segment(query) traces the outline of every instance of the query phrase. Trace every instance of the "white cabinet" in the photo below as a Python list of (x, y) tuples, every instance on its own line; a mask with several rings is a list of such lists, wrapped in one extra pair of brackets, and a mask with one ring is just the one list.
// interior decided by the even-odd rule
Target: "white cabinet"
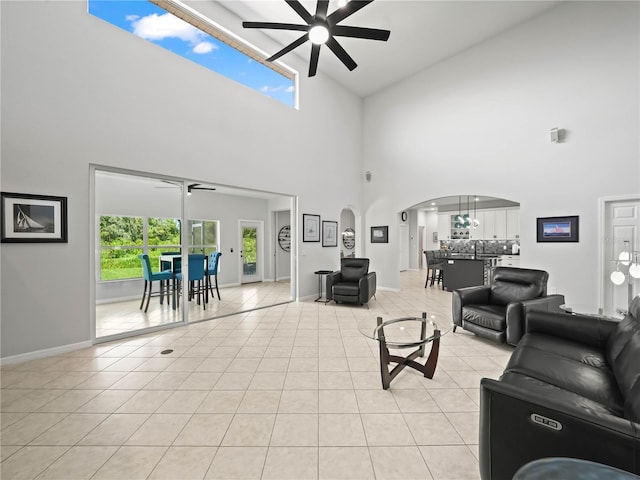
[(477, 212), (474, 217), (472, 213), (472, 218), (478, 219), (479, 225), (475, 228), (469, 228), (470, 234), (469, 238), (473, 240), (481, 240), (485, 239), (484, 234), (484, 212)]
[(438, 214), (438, 241), (443, 241), (451, 239), (451, 214)]
[(495, 239), (506, 239), (506, 209), (495, 209), (484, 211), (484, 229), (483, 233), (484, 239), (490, 240)]
[(506, 239), (520, 239), (520, 232), (519, 209), (506, 209)]
[(519, 268), (520, 266), (520, 257), (516, 255), (502, 255), (500, 258), (500, 265), (498, 266), (509, 267), (514, 267)]

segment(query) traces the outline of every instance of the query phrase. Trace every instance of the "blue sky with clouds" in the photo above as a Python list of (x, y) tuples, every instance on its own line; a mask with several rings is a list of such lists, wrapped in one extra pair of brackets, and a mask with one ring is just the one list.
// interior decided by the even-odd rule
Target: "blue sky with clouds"
[(134, 0), (130, 1), (116, 0), (89, 0), (89, 13), (186, 58), (290, 106), (295, 106), (294, 82), (249, 57), (147, 1)]

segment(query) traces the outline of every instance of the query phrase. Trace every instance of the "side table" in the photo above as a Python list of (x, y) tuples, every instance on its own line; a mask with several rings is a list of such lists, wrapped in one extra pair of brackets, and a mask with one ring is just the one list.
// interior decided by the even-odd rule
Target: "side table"
[(328, 301), (326, 299), (326, 294), (324, 299), (323, 297), (323, 286), (322, 288), (323, 283), (322, 281), (324, 276), (334, 272), (331, 270), (319, 270), (314, 272), (314, 274), (318, 275), (318, 298), (313, 301), (317, 302), (324, 301), (325, 305)]

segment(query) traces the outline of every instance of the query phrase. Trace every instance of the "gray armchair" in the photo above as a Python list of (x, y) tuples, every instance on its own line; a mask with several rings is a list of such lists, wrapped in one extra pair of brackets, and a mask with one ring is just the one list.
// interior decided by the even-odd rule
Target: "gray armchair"
[(326, 297), (327, 301), (333, 300), (337, 303), (343, 302), (350, 303), (356, 303), (360, 305), (366, 304), (375, 295), (376, 289), (376, 272), (368, 272), (369, 266), (369, 258), (343, 258), (341, 261), (341, 267), (340, 271), (333, 272), (327, 275), (326, 280)]
[(491, 285), (462, 288), (452, 292), (452, 317), (455, 329), (459, 326), (482, 337), (513, 345), (519, 342), (525, 331), (524, 319), (526, 311), (541, 311), (560, 312), (559, 306), (564, 303), (564, 295), (547, 295), (548, 272), (539, 270), (505, 267), (495, 268)]

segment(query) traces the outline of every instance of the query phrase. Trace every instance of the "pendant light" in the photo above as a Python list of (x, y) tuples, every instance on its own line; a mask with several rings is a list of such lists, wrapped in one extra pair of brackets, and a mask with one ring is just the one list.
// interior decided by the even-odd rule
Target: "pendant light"
[(477, 218), (477, 203), (479, 199), (476, 195), (474, 198), (474, 209), (473, 228), (475, 229), (479, 227), (480, 223), (478, 219)]
[(462, 227), (464, 223), (464, 219), (461, 213), (461, 196), (459, 196), (459, 205), (458, 214), (455, 218), (456, 225), (454, 226), (457, 228), (462, 228)]

